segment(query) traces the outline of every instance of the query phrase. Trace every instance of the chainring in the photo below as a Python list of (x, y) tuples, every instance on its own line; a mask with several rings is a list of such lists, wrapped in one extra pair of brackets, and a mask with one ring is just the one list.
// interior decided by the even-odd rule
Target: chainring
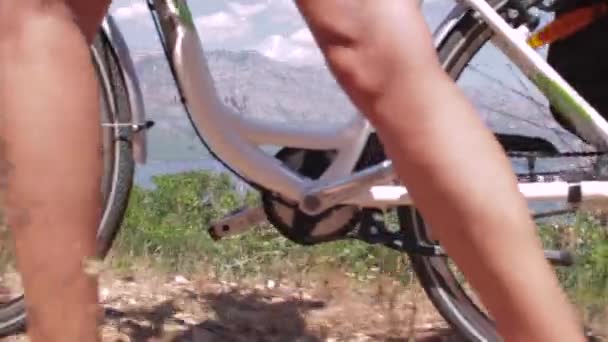
[[(265, 191), (262, 194), (262, 203), (269, 222), (282, 234), (289, 239), (299, 244), (309, 245), (338, 240), (346, 238), (350, 232), (355, 230), (367, 213), (367, 209), (361, 209), (355, 206), (342, 205), (333, 207), (315, 216), (308, 215), (300, 210), (297, 203), (289, 201), (274, 193)], [(318, 179), (329, 168), (337, 153), (333, 151), (324, 151), (289, 148), (283, 148), (274, 156), (292, 170), (297, 172), (303, 176), (312, 179)], [(386, 157), (380, 144), (375, 134), (371, 134), (360, 158), (354, 169), (359, 170), (383, 161)]]
[[(299, 209), (297, 203), (288, 201), (277, 194), (269, 192), (262, 192), (262, 203), (268, 220), (282, 235), (295, 242), (302, 245), (311, 245), (341, 239), (356, 227), (360, 221), (360, 210), (353, 206), (339, 206), (331, 208), (315, 216), (308, 215)], [(283, 148), (274, 156), (291, 169), (306, 177), (317, 180), (329, 166), (335, 155), (334, 152), (288, 148)]]

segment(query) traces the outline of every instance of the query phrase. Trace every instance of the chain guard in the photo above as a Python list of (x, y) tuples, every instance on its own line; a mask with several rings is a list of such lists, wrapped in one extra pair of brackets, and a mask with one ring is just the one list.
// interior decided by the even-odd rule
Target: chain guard
[[(262, 203), (268, 219), (283, 236), (301, 245), (311, 245), (340, 240), (358, 240), (371, 244), (380, 244), (397, 251), (427, 255), (437, 255), (441, 253), (439, 246), (421, 244), (417, 242), (413, 235), (401, 230), (393, 231), (387, 229), (382, 210), (366, 208), (362, 209), (352, 206), (338, 206), (331, 208), (316, 216), (310, 216), (300, 211), (296, 203), (291, 203), (277, 195), (269, 192), (263, 192), (262, 197)], [(274, 156), (290, 168), (311, 179), (318, 179), (329, 167), (336, 153), (330, 151), (319, 151), (287, 148), (283, 148)], [(355, 171), (380, 163), (386, 159), (383, 148), (376, 134), (371, 134), (369, 139), (360, 159), (355, 166)]]
[[(268, 219), (282, 235), (295, 242), (302, 245), (310, 245), (337, 240), (342, 238), (356, 227), (360, 223), (362, 211), (354, 206), (339, 206), (330, 208), (318, 215), (311, 216), (301, 211), (296, 202), (292, 203), (271, 192), (262, 192), (262, 203)], [(325, 151), (283, 148), (274, 156), (291, 169), (308, 178), (317, 179), (327, 170), (336, 154), (332, 151)]]
[[(366, 227), (360, 227), (363, 222), (367, 226), (374, 211), (369, 209), (363, 209), (353, 206), (338, 206), (331, 208), (316, 216), (311, 216), (301, 211), (296, 203), (291, 203), (277, 194), (269, 192), (262, 192), (262, 203), (268, 219), (285, 237), (299, 244), (307, 245), (352, 238), (357, 238), (357, 231), (367, 231)], [(327, 170), (336, 155), (336, 151), (325, 151), (283, 148), (274, 156), (291, 169), (308, 178), (317, 179)], [(387, 158), (376, 134), (371, 134), (360, 158), (355, 167), (355, 171), (382, 162)]]
[[(310, 216), (299, 209), (297, 203), (288, 201), (274, 192), (262, 191), (262, 202), (268, 221), (283, 235), (290, 240), (301, 245), (312, 245), (326, 242), (349, 239), (356, 239), (372, 244), (381, 244), (395, 250), (422, 255), (444, 255), (438, 245), (429, 245), (420, 241), (408, 233), (408, 229), (395, 231), (388, 230), (380, 210), (376, 209), (342, 205), (331, 208), (316, 216)], [(533, 150), (539, 146), (526, 150), (511, 142), (502, 141), (505, 151), (510, 158), (528, 158), (528, 172), (517, 173), (520, 182), (550, 182), (558, 178), (571, 180), (578, 179), (589, 179), (589, 174), (568, 174), (569, 170), (562, 170), (555, 172), (536, 172), (531, 160), (571, 157), (589, 157), (606, 155), (606, 152), (576, 152), (562, 153), (555, 151)], [(283, 148), (274, 156), (291, 169), (308, 178), (317, 179), (327, 170), (336, 155), (335, 151), (325, 151), (290, 148)], [(376, 134), (371, 134), (360, 159), (355, 166), (355, 171), (377, 164), (387, 159), (383, 148)]]

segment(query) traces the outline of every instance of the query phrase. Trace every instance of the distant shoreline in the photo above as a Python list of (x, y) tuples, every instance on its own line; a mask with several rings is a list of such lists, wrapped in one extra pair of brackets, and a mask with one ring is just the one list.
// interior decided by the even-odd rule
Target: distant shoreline
[[(252, 188), (248, 184), (237, 177), (229, 171), (218, 161), (209, 155), (209, 156), (194, 160), (149, 160), (145, 165), (137, 165), (135, 176), (135, 184), (146, 189), (154, 189), (153, 176), (173, 174), (201, 170), (199, 171), (225, 172), (231, 175), (234, 182), (235, 188), (239, 193), (243, 193)], [(564, 205), (560, 203), (542, 202), (532, 206), (537, 210), (558, 209)], [(516, 163), (516, 168), (525, 167), (522, 163)]]

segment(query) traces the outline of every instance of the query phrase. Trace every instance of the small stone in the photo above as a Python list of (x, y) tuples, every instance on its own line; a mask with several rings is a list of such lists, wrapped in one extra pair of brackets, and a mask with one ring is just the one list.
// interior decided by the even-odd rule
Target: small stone
[(416, 330), (426, 331), (431, 330), (432, 330), (436, 327), (434, 325), (430, 323), (425, 323), (427, 324), (422, 324), (418, 326)]
[(164, 331), (169, 332), (177, 332), (185, 330), (186, 329), (182, 326), (175, 324), (165, 324), (163, 327)]
[(176, 284), (187, 284), (190, 282), (186, 278), (180, 275), (176, 275), (178, 276), (175, 276), (174, 281)]
[(307, 300), (312, 300), (312, 296), (310, 294), (306, 293), (302, 293), (301, 296), (302, 299)]
[(102, 288), (99, 293), (100, 299), (103, 303), (104, 302), (108, 300), (110, 294), (110, 290), (107, 288)]
[(104, 269), (104, 265), (103, 260), (98, 259), (94, 258), (86, 258), (83, 262), (83, 269), (86, 274), (90, 276), (96, 277), (99, 276)]
[(285, 302), (285, 299), (280, 297), (272, 297), (270, 301), (272, 305), (273, 304), (276, 304)]
[(173, 316), (176, 318), (183, 321), (185, 324), (192, 325), (196, 325), (197, 323), (197, 322), (191, 315), (183, 313), (178, 313)]
[(362, 333), (355, 333), (354, 336), (354, 340), (352, 341), (362, 342), (366, 341), (370, 341), (371, 339), (370, 337)]
[(268, 289), (272, 289), (275, 288), (276, 284), (275, 281), (271, 280), (267, 280), (266, 285), (266, 286)]
[(199, 321), (194, 320), (196, 319), (190, 318), (185, 318), (183, 321), (187, 324), (191, 326), (193, 326), (199, 323), (197, 322)]

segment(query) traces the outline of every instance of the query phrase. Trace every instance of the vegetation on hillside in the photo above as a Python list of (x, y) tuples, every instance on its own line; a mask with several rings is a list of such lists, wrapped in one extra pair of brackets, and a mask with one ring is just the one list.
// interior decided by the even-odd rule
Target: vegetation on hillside
[[(259, 278), (300, 282), (313, 278), (317, 275), (340, 271), (355, 279), (366, 281), (389, 277), (409, 285), (415, 278), (406, 255), (385, 248), (352, 241), (333, 242), (310, 247), (300, 246), (286, 239), (267, 223), (252, 228), (249, 232), (216, 242), (206, 233), (210, 223), (246, 203), (256, 205), (259, 199), (256, 193), (250, 192), (243, 196), (236, 191), (230, 175), (207, 172), (189, 172), (180, 174), (156, 176), (154, 189), (133, 188), (129, 208), (108, 260), (110, 266), (127, 271), (144, 263), (167, 272), (186, 274), (193, 272), (206, 272), (210, 275), (228, 280)], [(572, 267), (558, 267), (557, 272), (563, 286), (588, 320), (608, 322), (608, 230), (591, 215), (580, 213), (572, 222), (540, 225), (540, 234), (546, 248), (574, 250), (576, 264)], [(4, 267), (12, 257), (11, 248), (3, 248), (0, 254), (0, 264)], [(3, 242), (9, 241), (7, 231), (2, 229)]]
[(585, 308), (586, 315), (594, 317), (600, 315), (608, 320), (608, 281), (608, 229), (599, 222), (591, 215), (579, 214), (571, 225), (544, 225), (540, 226), (541, 237), (546, 248), (557, 249), (563, 249), (575, 252), (575, 265), (571, 267), (557, 267), (557, 273), (561, 284), (567, 291), (579, 308)]
[(155, 178), (156, 187), (152, 190), (135, 187), (122, 229), (113, 248), (114, 261), (125, 267), (140, 256), (170, 271), (186, 272), (206, 268), (218, 275), (239, 277), (252, 276), (263, 273), (270, 277), (288, 274), (301, 274), (320, 269), (340, 269), (361, 280), (372, 279), (381, 274), (388, 275), (404, 281), (412, 280), (406, 256), (388, 249), (351, 241), (336, 242), (310, 247), (300, 246), (284, 238), (266, 223), (260, 225), (241, 235), (216, 242), (209, 237), (207, 230), (212, 220), (219, 218), (246, 203), (257, 204), (258, 194), (249, 191), (244, 197), (237, 193), (229, 175), (204, 172), (189, 172), (176, 175), (163, 175)]
[[(190, 172), (156, 177), (154, 190), (134, 188), (130, 206), (121, 232), (114, 247), (115, 260), (124, 263), (137, 257), (144, 257), (169, 270), (186, 272), (204, 267), (218, 275), (239, 277), (256, 275), (262, 273), (269, 277), (302, 274), (318, 269), (340, 269), (362, 280), (373, 279), (381, 274), (407, 281), (414, 279), (406, 256), (379, 246), (373, 246), (350, 241), (336, 242), (310, 247), (300, 246), (284, 238), (267, 224), (263, 224), (244, 234), (217, 242), (208, 237), (207, 228), (211, 221), (220, 217), (246, 203), (254, 204), (258, 201), (257, 194), (249, 193), (244, 197), (238, 195), (229, 175), (204, 172)], [(565, 249), (576, 251), (576, 263), (575, 267), (557, 268), (562, 284), (577, 302), (592, 311), (603, 310), (608, 304), (608, 232), (591, 215), (579, 214), (572, 224), (545, 224), (540, 227), (541, 236), (546, 248)]]

